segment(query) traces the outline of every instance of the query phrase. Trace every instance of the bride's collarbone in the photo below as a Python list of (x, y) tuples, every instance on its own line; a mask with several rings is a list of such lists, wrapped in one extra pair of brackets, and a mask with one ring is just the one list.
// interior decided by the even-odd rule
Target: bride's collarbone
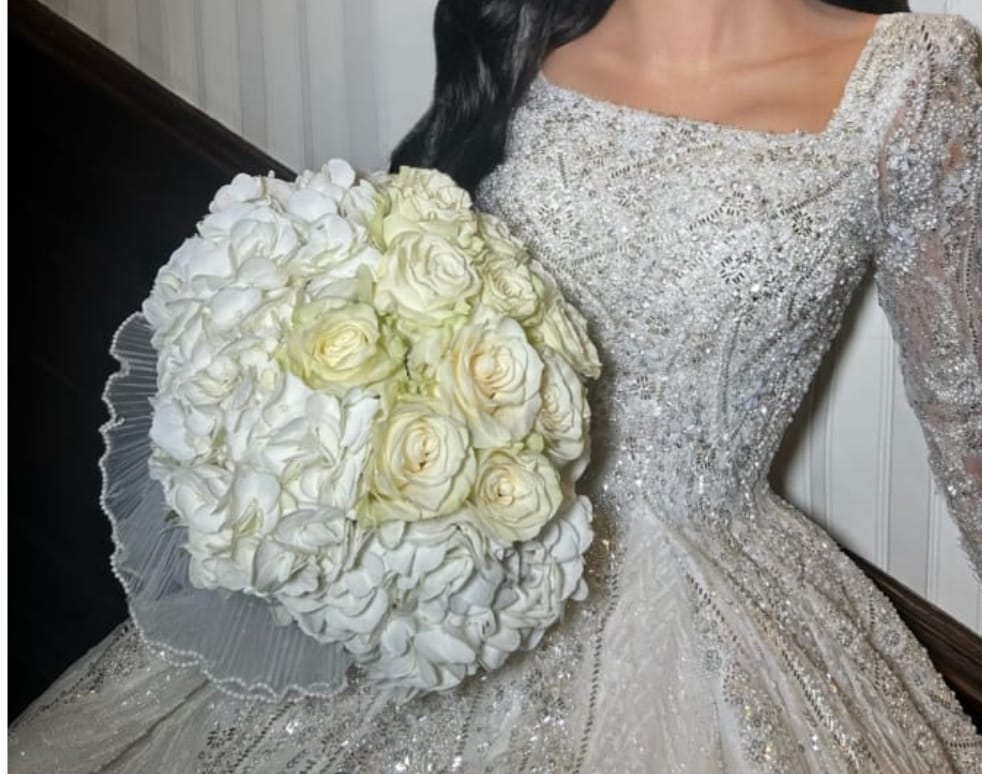
[(622, 105), (644, 112), (702, 122), (739, 126), (754, 131), (789, 132), (797, 130), (820, 133), (827, 127), (843, 101), (851, 77), (857, 68), (872, 34), (868, 27), (852, 38), (824, 42), (802, 41), (798, 51), (776, 58), (761, 57), (742, 66), (720, 66), (698, 71), (680, 69), (639, 77), (636, 69), (615, 63), (616, 57), (589, 52), (587, 47), (575, 48), (576, 40), (549, 53), (541, 65), (542, 74), (551, 82), (591, 98)]

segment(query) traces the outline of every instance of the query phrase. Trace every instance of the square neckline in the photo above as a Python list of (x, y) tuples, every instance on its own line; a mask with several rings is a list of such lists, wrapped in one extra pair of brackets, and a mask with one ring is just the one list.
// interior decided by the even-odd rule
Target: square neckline
[(888, 20), (906, 13), (900, 12), (879, 14), (845, 82), (841, 96), (825, 126), (817, 132), (800, 129), (785, 131), (766, 130), (663, 112), (619, 102), (589, 94), (560, 84), (549, 79), (540, 66), (532, 82), (546, 90), (592, 106), (597, 109), (641, 118), (659, 123), (680, 125), (696, 130), (709, 131), (746, 137), (780, 140), (821, 140), (833, 134), (841, 122), (868, 67), (878, 43), (888, 25)]

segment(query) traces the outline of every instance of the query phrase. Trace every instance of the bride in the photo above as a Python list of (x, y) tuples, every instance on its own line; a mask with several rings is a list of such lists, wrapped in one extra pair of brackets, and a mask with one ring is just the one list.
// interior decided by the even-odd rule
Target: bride
[(982, 98), (978, 34), (962, 16), (902, 13), (890, 2), (611, 0), (440, 0), (435, 24), (438, 65), (433, 105), (392, 154), (392, 165), (437, 166), (474, 193), (475, 205), (507, 219), (588, 318), (605, 362), (606, 376), (594, 392), (594, 452), (588, 487), (598, 512), (586, 572), (591, 593), (531, 651), (517, 654), (502, 668), (397, 708), (357, 679), (337, 697), (246, 700), (227, 696), (192, 666), (175, 666), (143, 641), (128, 620), (69, 669), (14, 722), (8, 735), (11, 771), (216, 772), (982, 772), (982, 739), (892, 605), (814, 522), (769, 489), (767, 475), (774, 453), (868, 269), (900, 347), (906, 391), (928, 441), (930, 460), (978, 577), (982, 578)]

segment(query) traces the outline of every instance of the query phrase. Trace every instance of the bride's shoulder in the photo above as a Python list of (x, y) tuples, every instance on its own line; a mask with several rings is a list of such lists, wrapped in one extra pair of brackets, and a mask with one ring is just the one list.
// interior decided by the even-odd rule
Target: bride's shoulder
[(976, 73), (979, 68), (980, 32), (969, 19), (962, 15), (953, 13), (899, 12), (886, 15), (882, 22), (885, 26), (884, 35), (887, 41), (886, 49), (902, 59), (894, 64), (922, 65), (933, 63), (951, 66), (974, 66)]
[(897, 12), (880, 19), (879, 42), (865, 80), (868, 89), (866, 103), (872, 114), (882, 116), (884, 120), (876, 123), (884, 128), (895, 129), (899, 121), (913, 127), (928, 113), (946, 111), (951, 104), (970, 105), (979, 104), (980, 78), (980, 33), (969, 19), (959, 14), (916, 12)]

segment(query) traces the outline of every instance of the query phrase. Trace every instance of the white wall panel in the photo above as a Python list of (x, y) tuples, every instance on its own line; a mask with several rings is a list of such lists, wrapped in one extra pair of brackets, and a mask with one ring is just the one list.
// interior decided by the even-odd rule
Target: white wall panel
[(196, 0), (168, 0), (160, 5), (164, 53), (166, 65), (164, 83), (184, 99), (197, 106), (204, 102), (203, 85), (199, 70), (199, 27), (197, 23)]
[(379, 166), (383, 154), (380, 141), (380, 111), (378, 95), (377, 43), (378, 31), (375, 26), (376, 15), (375, 4), (389, 0), (342, 0), (345, 26), (344, 69), (348, 85), (346, 107), (349, 125), (349, 159), (356, 167), (369, 168)]
[(137, 0), (136, 5), (137, 23), (138, 27), (137, 38), (140, 65), (141, 69), (156, 80), (161, 81), (166, 80), (167, 66), (164, 57), (162, 10), (160, 0)]
[[(432, 21), (434, 3), (430, 0), (402, 0), (398, 3), (377, 0), (373, 4), (375, 11), (373, 26), (376, 35), (378, 100), (380, 120), (380, 159), (385, 159), (398, 142), (412, 126), (429, 103), (432, 92), (435, 55), (432, 37)], [(411, 80), (405, 76), (407, 62), (413, 76)]]
[(91, 36), (101, 40), (105, 34), (102, 8), (102, 4), (94, 0), (68, 0), (63, 4), (65, 11), (56, 8), (52, 3), (52, 7), (64, 15), (67, 11), (67, 18), (80, 28)]
[[(389, 152), (429, 105), (434, 66), (431, 17), (437, 0), (45, 0), (49, 6), (233, 130), (293, 168), (315, 167), (338, 155), (365, 169), (386, 165)], [(982, 632), (982, 594), (958, 546), (955, 528), (931, 479), (923, 436), (907, 401), (896, 360), (896, 348), (868, 277), (856, 298), (855, 323), (824, 364), (795, 424), (774, 478), (779, 489), (842, 542), (938, 604), (976, 631)], [(913, 0), (914, 11), (962, 13), (982, 26), (982, 0)]]
[(266, 91), (266, 106), (268, 121), (266, 146), (270, 154), (294, 169), (302, 169), (306, 164), (304, 145), (304, 125), (307, 112), (305, 86), (302, 70), (304, 65), (300, 39), (305, 32), (301, 27), (302, 17), (298, 0), (262, 0), (262, 21)]
[[(237, 0), (237, 27), (236, 34), (241, 102), (241, 134), (252, 143), (263, 148), (268, 148), (267, 119), (272, 115), (267, 101), (266, 62), (266, 43), (264, 29), (263, 0)], [(283, 7), (289, 6), (289, 0), (283, 0)]]
[(103, 8), (104, 37), (102, 42), (136, 66), (140, 66), (139, 47), (139, 29), (136, 0), (101, 0)]
[[(241, 91), (238, 31), (238, 4), (243, 0), (196, 0), (196, 28), (199, 32), (197, 51), (199, 59), (199, 71), (203, 84), (203, 109), (231, 129), (242, 132), (242, 95)], [(254, 84), (246, 82), (247, 89)]]
[(303, 64), (304, 90), (307, 100), (305, 111), (304, 142), (307, 165), (314, 168), (334, 156), (347, 157), (352, 135), (347, 109), (349, 91), (355, 91), (357, 87), (349, 82), (345, 67), (345, 8), (341, 2), (324, 3), (319, 0), (301, 0), (300, 12), (302, 25), (300, 47)]

